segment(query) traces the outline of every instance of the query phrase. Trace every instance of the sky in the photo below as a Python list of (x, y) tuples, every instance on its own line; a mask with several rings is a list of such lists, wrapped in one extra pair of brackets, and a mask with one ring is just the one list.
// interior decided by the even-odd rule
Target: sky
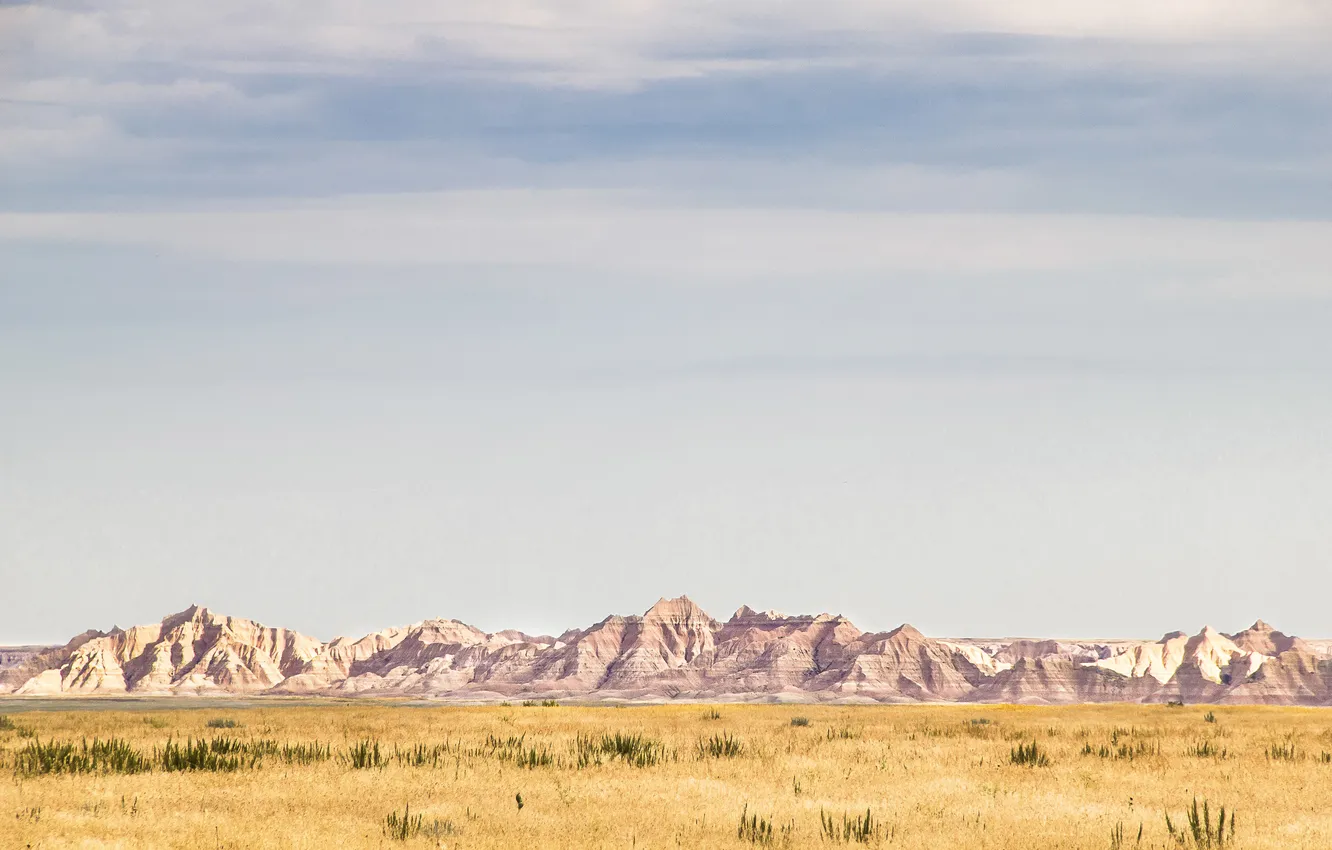
[(930, 635), (1155, 637), (1174, 629), (1240, 629), (1260, 617), (1292, 633), (1332, 638), (1332, 86), (1332, 5), (1310, 1), (873, 0), (450, 0), (446, 2), (55, 0), (0, 4), (0, 643), (58, 642), (86, 629), (151, 622), (194, 603), (327, 639), (437, 617), (552, 634), (686, 593), (722, 620), (738, 607), (845, 614), (866, 630), (912, 623)]

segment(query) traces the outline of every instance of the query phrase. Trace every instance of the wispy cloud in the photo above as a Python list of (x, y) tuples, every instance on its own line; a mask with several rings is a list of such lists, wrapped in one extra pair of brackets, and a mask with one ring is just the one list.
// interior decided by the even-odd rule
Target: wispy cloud
[(181, 212), (0, 214), (0, 238), (129, 244), (191, 256), (259, 262), (331, 264), (493, 266), (661, 274), (706, 282), (796, 276), (840, 276), (898, 272), (977, 274), (1120, 271), (1127, 277), (1148, 270), (1158, 292), (1180, 294), (1191, 288), (1232, 293), (1332, 294), (1324, 271), (1332, 261), (1332, 222), (1254, 222), (1122, 216), (904, 213), (679, 205), (631, 193), (548, 191), (477, 191), (274, 203), (268, 200), (206, 211)]
[(1240, 290), (1272, 270), (1289, 292), (1316, 289), (1321, 225), (1233, 227), (1223, 221), (1332, 219), (1332, 95), (1322, 83), (1332, 45), (1332, 8), (1306, 2), (1242, 3), (939, 2), (625, 2), (279, 3), (262, 0), (222, 7), (121, 0), (105, 4), (29, 3), (0, 8), (0, 43), (8, 67), (0, 82), (0, 201), (6, 238), (113, 242), (191, 254), (289, 262), (565, 264), (685, 270), (727, 277), (790, 272), (1083, 268), (1168, 263), (1172, 274), (1222, 274)]
[(1137, 45), (1200, 46), (1238, 56), (1313, 58), (1328, 41), (1332, 13), (1322, 4), (1290, 0), (1266, 3), (1133, 0), (1110, 5), (1084, 0), (1069, 2), (954, 0), (924, 4), (902, 0), (837, 0), (820, 4), (685, 0), (581, 2), (456, 0), (449, 3), (405, 2), (368, 7), (355, 2), (282, 2), (259, 0), (226, 6), (169, 4), (155, 0), (124, 0), (102, 4), (65, 3), (23, 4), (6, 8), (8, 45), (21, 59), (38, 65), (142, 62), (269, 71), (273, 69), (363, 72), (365, 63), (465, 61), (552, 73), (543, 81), (619, 85), (638, 80), (703, 72), (710, 66), (692, 64), (707, 56), (719, 70), (732, 60), (740, 67), (759, 49), (797, 64), (812, 53), (827, 59), (829, 41), (842, 46), (833, 53), (865, 59), (881, 56), (881, 47), (919, 42), (922, 37), (952, 34), (1016, 35)]
[[(765, 183), (776, 188), (799, 183), (802, 168), (856, 172), (925, 169), (940, 175), (1002, 174), (1046, 189), (1009, 199), (1011, 205), (1049, 209), (1196, 213), (1250, 197), (1260, 215), (1323, 215), (1330, 177), (1324, 157), (1332, 104), (1323, 81), (1332, 52), (1332, 9), (1308, 2), (1216, 3), (875, 2), (843, 0), (828, 3), (463, 1), (447, 3), (253, 2), (225, 6), (115, 0), (109, 3), (20, 3), (0, 7), (0, 129), (0, 186), (10, 209), (146, 194), (199, 196), (450, 189), (482, 182), (494, 186), (605, 184), (601, 172), (626, 174), (625, 163), (645, 163), (635, 178), (690, 162), (732, 163), (741, 171), (766, 158), (785, 161)], [(803, 203), (809, 194), (792, 187), (787, 200)], [(716, 181), (702, 178), (692, 188), (705, 194)], [(824, 193), (817, 203), (856, 204)], [(1231, 182), (1233, 198), (1210, 187)]]

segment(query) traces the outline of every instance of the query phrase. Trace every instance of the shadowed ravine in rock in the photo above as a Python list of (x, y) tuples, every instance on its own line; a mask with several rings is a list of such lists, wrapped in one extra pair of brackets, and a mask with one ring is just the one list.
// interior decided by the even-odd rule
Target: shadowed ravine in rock
[(1156, 641), (1108, 640), (1095, 641), (932, 639), (908, 625), (883, 633), (865, 633), (842, 616), (829, 614), (789, 616), (742, 607), (722, 623), (685, 597), (660, 600), (641, 616), (611, 616), (594, 625), (555, 637), (511, 631), (486, 633), (458, 621), (438, 619), (329, 642), (193, 606), (152, 625), (82, 633), (63, 646), (0, 648), (0, 694), (29, 696), (166, 695), (233, 695), (411, 696), (474, 701), (524, 698), (645, 701), (690, 700), (821, 702), (1183, 702), (1332, 705), (1332, 655), (1327, 642), (1290, 637), (1262, 622), (1229, 636), (1207, 627), (1194, 636), (1175, 631)]

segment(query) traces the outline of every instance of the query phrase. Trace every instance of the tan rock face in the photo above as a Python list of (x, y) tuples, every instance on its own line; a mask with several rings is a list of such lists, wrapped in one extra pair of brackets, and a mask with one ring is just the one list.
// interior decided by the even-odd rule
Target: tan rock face
[(907, 624), (890, 632), (866, 634), (842, 617), (830, 614), (789, 616), (742, 607), (725, 623), (717, 621), (686, 597), (660, 600), (640, 616), (612, 616), (587, 628), (550, 638), (509, 630), (488, 634), (455, 620), (436, 620), (323, 643), (298, 633), (191, 607), (156, 624), (81, 635), (62, 647), (0, 649), (0, 692), (27, 695), (165, 694), (269, 694), (414, 695), (455, 699), (520, 697), (670, 699), (676, 698), (835, 701), (956, 701), (1054, 703), (1125, 701), (1169, 701), (1332, 705), (1332, 657), (1324, 643), (1287, 636), (1262, 622), (1230, 636), (1207, 627), (1193, 637), (1178, 631), (1155, 641), (1092, 641), (932, 639)]
[(30, 683), (32, 679), (51, 669), (57, 669), (66, 663), (79, 648), (93, 639), (102, 637), (105, 633), (97, 631), (89, 631), (71, 639), (66, 645), (59, 647), (26, 648), (20, 653), (10, 653), (9, 663), (0, 669), (0, 694), (20, 691)]
[[(191, 692), (257, 693), (274, 687), (316, 655), (321, 645), (314, 639), (283, 629), (266, 628), (252, 621), (216, 615), (206, 609), (194, 606), (157, 624), (95, 635), (67, 653), (58, 666), (61, 694), (133, 693), (156, 694)], [(17, 692), (25, 693), (26, 684)]]
[(1236, 645), (1242, 650), (1274, 657), (1282, 653), (1293, 650), (1306, 653), (1314, 653), (1315, 649), (1311, 644), (1297, 637), (1288, 636), (1259, 619), (1248, 629), (1230, 636)]

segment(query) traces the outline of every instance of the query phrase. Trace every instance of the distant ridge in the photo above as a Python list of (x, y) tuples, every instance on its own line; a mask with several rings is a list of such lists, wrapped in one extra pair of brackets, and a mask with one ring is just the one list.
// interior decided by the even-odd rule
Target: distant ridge
[(1156, 641), (1094, 641), (933, 639), (906, 624), (886, 633), (865, 633), (839, 614), (785, 616), (743, 606), (722, 623), (685, 596), (659, 600), (642, 615), (609, 617), (589, 627), (553, 637), (508, 630), (488, 634), (459, 621), (437, 619), (325, 643), (299, 633), (217, 613), (196, 604), (155, 624), (82, 633), (63, 646), (0, 648), (0, 693), (21, 696), (159, 695), (257, 695), (408, 696), (468, 701), (493, 701), (514, 698), (639, 701), (700, 700), (795, 702), (1012, 702), (1016, 703), (1161, 702), (1332, 705), (1332, 655), (1327, 644), (1286, 635), (1260, 620), (1241, 632), (1226, 635), (1207, 627), (1193, 635), (1175, 631)]

